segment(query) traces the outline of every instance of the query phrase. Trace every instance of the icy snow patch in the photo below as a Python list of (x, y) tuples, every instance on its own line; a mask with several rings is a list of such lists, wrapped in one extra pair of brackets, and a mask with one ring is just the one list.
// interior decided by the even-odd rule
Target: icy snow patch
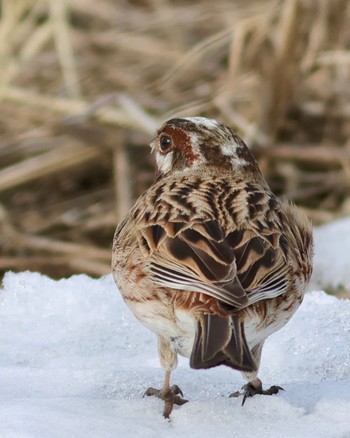
[(350, 292), (350, 218), (346, 218), (317, 228), (314, 233), (315, 243), (314, 271), (311, 283), (311, 288), (324, 288), (328, 286), (339, 287), (343, 287)]
[(350, 435), (350, 303), (328, 296), (322, 292), (309, 293), (290, 323), (266, 342), (263, 354), (260, 375), (265, 385), (278, 384), (286, 390), (273, 397), (255, 396), (241, 408), (241, 400), (227, 397), (244, 383), (239, 373), (223, 367), (202, 371), (191, 370), (184, 358), (172, 378), (183, 390), (190, 403), (174, 409), (170, 422), (162, 419), (162, 402), (153, 398), (141, 398), (147, 386), (160, 386), (164, 377), (157, 358), (156, 341), (154, 336), (137, 322), (123, 302), (110, 276), (95, 280), (83, 275), (55, 281), (39, 274), (25, 272), (19, 274), (7, 273), (3, 282), (4, 290), (0, 292), (0, 437), (60, 437), (153, 437), (157, 436), (226, 437), (327, 437), (344, 438)]

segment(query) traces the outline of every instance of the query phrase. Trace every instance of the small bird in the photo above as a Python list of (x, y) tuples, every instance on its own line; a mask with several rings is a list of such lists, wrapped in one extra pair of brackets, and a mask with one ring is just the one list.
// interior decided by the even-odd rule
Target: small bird
[(190, 366), (195, 369), (205, 369), (222, 365), (241, 371), (247, 382), (242, 392), (236, 391), (230, 396), (243, 396), (243, 401), (256, 394), (275, 395), (281, 388), (275, 385), (264, 391), (258, 372), (263, 345), (268, 336), (285, 325), (302, 302), (304, 290), (312, 271), (313, 242), (312, 227), (305, 215), (294, 206), (279, 201), (271, 191), (248, 147), (232, 130), (216, 120), (200, 117), (172, 118), (162, 125), (151, 145), (159, 173), (154, 183), (137, 201), (115, 232), (113, 247), (112, 266), (114, 279), (126, 303), (139, 321), (157, 335), (160, 362), (166, 373), (162, 389), (148, 388), (145, 394), (157, 396), (165, 402), (163, 414), (168, 419), (174, 404), (180, 405), (187, 402), (179, 386), (170, 384), (170, 373), (176, 368), (178, 354), (190, 359)]

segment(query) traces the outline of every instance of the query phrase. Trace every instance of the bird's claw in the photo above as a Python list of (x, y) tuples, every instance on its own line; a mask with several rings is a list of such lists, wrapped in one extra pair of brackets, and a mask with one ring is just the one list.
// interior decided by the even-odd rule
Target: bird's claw
[(229, 395), (231, 396), (228, 397), (238, 397), (242, 395), (243, 395), (242, 406), (243, 406), (245, 402), (248, 397), (252, 397), (257, 394), (266, 395), (272, 395), (276, 394), (281, 390), (285, 390), (281, 387), (276, 385), (271, 386), (269, 389), (265, 390), (263, 389), (261, 385), (260, 385), (256, 387), (250, 383), (248, 383), (242, 387), (243, 391), (244, 392), (237, 391)]
[(165, 402), (163, 413), (164, 418), (168, 419), (172, 410), (174, 405), (182, 405), (188, 402), (188, 400), (184, 399), (182, 390), (177, 385), (173, 385), (167, 392), (163, 392), (162, 390), (150, 387), (145, 392), (143, 396), (155, 396), (159, 398)]
[(181, 395), (182, 398), (183, 396), (183, 392), (179, 386), (177, 385), (172, 385), (171, 387), (171, 391), (176, 395)]

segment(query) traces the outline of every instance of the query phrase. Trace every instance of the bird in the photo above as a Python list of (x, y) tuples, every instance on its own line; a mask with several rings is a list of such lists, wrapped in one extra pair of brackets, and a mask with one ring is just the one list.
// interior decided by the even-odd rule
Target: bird
[(150, 145), (157, 167), (155, 182), (142, 194), (117, 228), (114, 236), (112, 254), (112, 269), (114, 280), (125, 302), (139, 321), (157, 336), (160, 363), (165, 372), (163, 385), (160, 389), (148, 388), (144, 395), (157, 397), (164, 401), (163, 417), (169, 418), (174, 406), (186, 403), (182, 390), (170, 382), (171, 373), (177, 367), (178, 355), (188, 358), (192, 369), (207, 369), (221, 365), (240, 371), (246, 382), (241, 391), (233, 392), (231, 396), (243, 396), (242, 406), (247, 398), (259, 394), (272, 395), (283, 389), (277, 385), (264, 390), (258, 373), (263, 345), (267, 338), (286, 324), (302, 302), (305, 289), (312, 272), (313, 244), (312, 225), (304, 213), (294, 205), (279, 200), (270, 189), (251, 151), (235, 132), (219, 121), (203, 117), (171, 118), (161, 126)]

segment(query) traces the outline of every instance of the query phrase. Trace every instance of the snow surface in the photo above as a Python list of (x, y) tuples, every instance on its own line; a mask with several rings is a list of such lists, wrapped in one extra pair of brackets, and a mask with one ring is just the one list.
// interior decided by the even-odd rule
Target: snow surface
[(315, 247), (314, 270), (314, 274), (312, 279), (311, 286), (318, 287), (332, 286), (336, 288), (343, 287), (350, 291), (350, 218), (346, 218), (323, 226), (315, 230)]
[[(190, 402), (173, 410), (170, 422), (162, 418), (162, 402), (152, 397), (141, 398), (147, 386), (162, 386), (163, 374), (158, 361), (155, 336), (138, 323), (123, 302), (110, 276), (95, 280), (83, 275), (55, 281), (36, 273), (23, 272), (18, 274), (6, 273), (0, 297), (0, 438), (97, 437), (214, 437), (305, 437), (350, 438), (350, 302), (332, 297), (322, 292), (308, 293), (301, 307), (286, 327), (267, 340), (263, 353), (260, 375), (266, 387), (276, 383), (286, 390), (274, 396), (256, 396), (241, 406), (241, 399), (227, 398), (230, 393), (240, 388), (244, 381), (239, 373), (224, 367), (198, 371), (189, 369), (188, 360), (182, 359), (171, 379), (182, 388)], [(316, 232), (316, 264), (314, 282), (338, 280), (345, 284), (350, 282), (349, 256), (350, 220), (323, 227)]]

